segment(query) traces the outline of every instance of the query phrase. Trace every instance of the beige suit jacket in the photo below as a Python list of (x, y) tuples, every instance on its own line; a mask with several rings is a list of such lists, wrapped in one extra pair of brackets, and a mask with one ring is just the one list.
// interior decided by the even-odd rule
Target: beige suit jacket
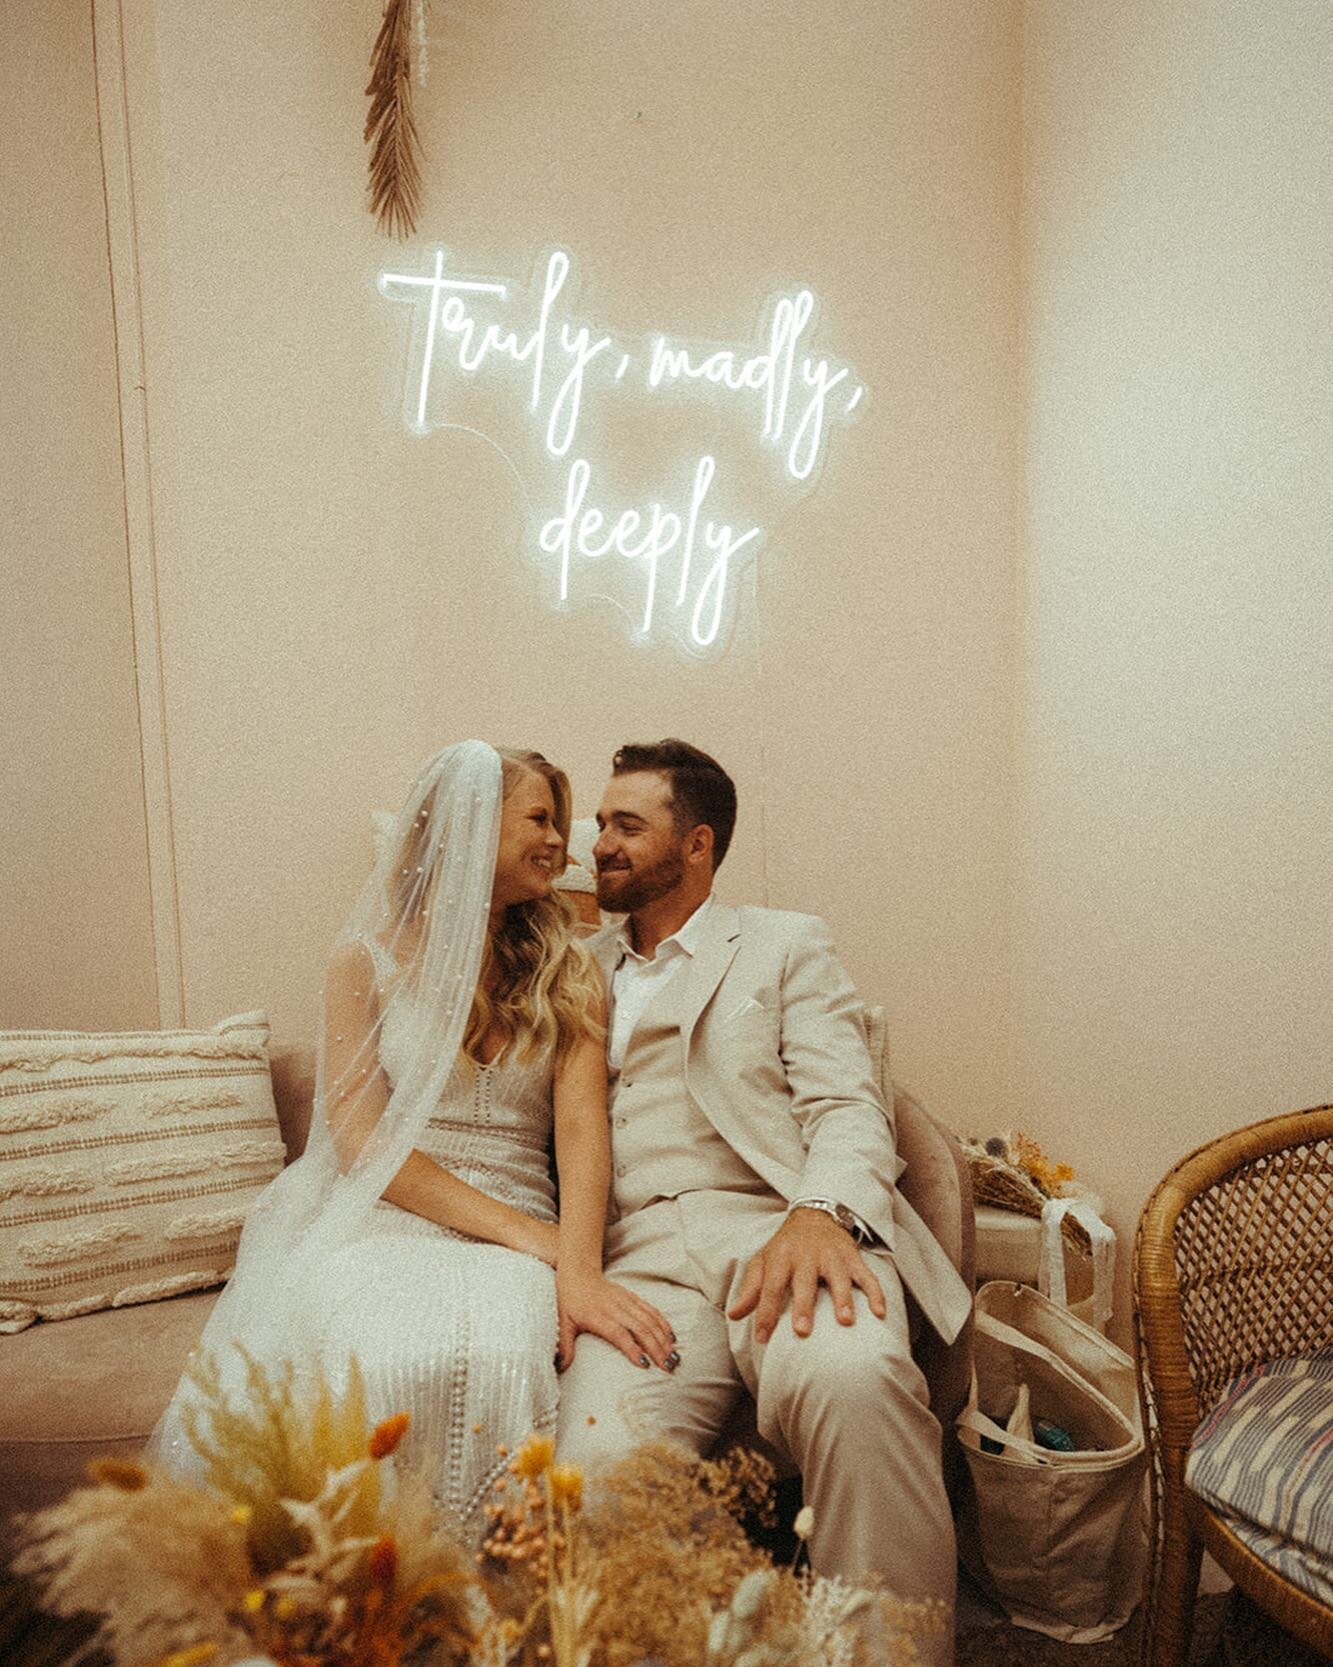
[[(736, 908), (713, 902), (695, 955), (669, 986), (672, 1010), (682, 1018), (684, 1089), (732, 1148), (785, 1199), (820, 1196), (848, 1205), (881, 1237), (919, 1308), (947, 1343), (959, 1333), (971, 1309), (971, 1294), (931, 1232), (894, 1186), (903, 1166), (896, 1157), (892, 1114), (875, 1079), (866, 1042), (862, 1003), (835, 952), (827, 925), (817, 917), (756, 907)], [(618, 928), (608, 927), (588, 941), (609, 983), (618, 955)]]

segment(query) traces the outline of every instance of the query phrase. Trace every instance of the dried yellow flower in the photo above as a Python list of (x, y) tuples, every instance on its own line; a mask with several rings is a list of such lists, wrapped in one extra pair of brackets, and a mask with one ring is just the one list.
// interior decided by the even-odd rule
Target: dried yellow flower
[(257, 1613), (263, 1606), (266, 1598), (266, 1594), (263, 1588), (252, 1588), (243, 1594), (242, 1607), (245, 1612), (251, 1614)]
[(548, 1436), (532, 1434), (516, 1454), (509, 1467), (514, 1474), (526, 1480), (534, 1481), (550, 1470), (554, 1460), (554, 1440)]
[(181, 1650), (169, 1655), (160, 1663), (160, 1667), (198, 1667), (198, 1664), (211, 1660), (218, 1654), (218, 1644), (211, 1642), (205, 1642)]
[(582, 1507), (584, 1484), (584, 1476), (580, 1467), (572, 1465), (555, 1465), (550, 1472), (549, 1483), (552, 1500), (558, 1506), (562, 1506), (571, 1511), (577, 1511)]
[(1036, 1140), (1020, 1131), (1015, 1137), (1017, 1152), (1016, 1161), (1018, 1166), (1027, 1173), (1048, 1196), (1058, 1196), (1063, 1186), (1074, 1178), (1074, 1170), (1069, 1165), (1056, 1163), (1047, 1158)]

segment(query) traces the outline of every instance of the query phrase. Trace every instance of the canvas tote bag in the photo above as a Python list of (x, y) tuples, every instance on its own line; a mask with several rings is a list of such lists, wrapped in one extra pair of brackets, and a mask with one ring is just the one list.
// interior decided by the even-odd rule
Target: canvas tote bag
[[(983, 1286), (976, 1297), (973, 1389), (956, 1425), (972, 1482), (959, 1523), (959, 1551), (969, 1572), (994, 1595), (1014, 1623), (1071, 1643), (1103, 1641), (1127, 1622), (1140, 1597), (1146, 1558), (1146, 1458), (1133, 1361), (1099, 1332), (1032, 1287), (994, 1281)], [(1076, 1444), (1074, 1452), (1052, 1451), (1004, 1427), (1026, 1384), (1032, 1417), (1047, 1418), (1069, 1432)], [(1001, 1450), (986, 1451), (983, 1438)]]

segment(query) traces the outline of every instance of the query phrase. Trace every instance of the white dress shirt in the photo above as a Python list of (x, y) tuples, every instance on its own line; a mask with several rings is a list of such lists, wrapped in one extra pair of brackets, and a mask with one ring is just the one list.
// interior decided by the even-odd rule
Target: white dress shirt
[(613, 1073), (620, 1072), (632, 1033), (648, 1004), (695, 953), (712, 900), (711, 893), (675, 933), (660, 943), (651, 959), (641, 956), (632, 946), (628, 922), (618, 937), (619, 957), (611, 980), (611, 1017), (608, 1041), (608, 1062)]

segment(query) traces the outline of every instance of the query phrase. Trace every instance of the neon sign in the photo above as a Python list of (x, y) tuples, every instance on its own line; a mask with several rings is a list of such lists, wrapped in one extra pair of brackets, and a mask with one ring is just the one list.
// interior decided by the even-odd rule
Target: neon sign
[[(672, 471), (655, 498), (642, 507), (613, 507), (581, 446), (588, 410), (632, 398), (641, 412), (659, 413), (671, 433), (694, 406), (748, 439), (753, 454), (767, 458), (769, 478), (786, 493), (809, 490), (818, 479), (833, 425), (852, 419), (866, 393), (851, 366), (811, 349), (817, 302), (808, 288), (776, 296), (763, 311), (755, 340), (742, 344), (699, 343), (655, 330), (637, 341), (623, 340), (570, 316), (564, 298), (572, 264), (564, 250), (552, 251), (529, 295), (504, 280), (456, 276), (448, 270), (446, 250), (438, 248), (424, 273), (382, 272), (377, 283), (382, 296), (411, 305), (415, 316), (403, 419), (419, 437), (455, 425), (460, 393), (483, 382), (511, 391), (526, 413), (522, 425), (537, 438), (542, 465), (560, 479), (559, 509), (533, 531), (532, 547), (559, 604), (578, 595), (609, 595), (626, 608), (641, 638), (667, 627), (695, 654), (720, 648), (734, 607), (736, 576), (763, 544), (763, 528), (729, 519), (716, 443), (701, 451), (696, 437), (693, 462)], [(612, 570), (635, 577), (636, 591), (628, 605), (609, 578)]]

